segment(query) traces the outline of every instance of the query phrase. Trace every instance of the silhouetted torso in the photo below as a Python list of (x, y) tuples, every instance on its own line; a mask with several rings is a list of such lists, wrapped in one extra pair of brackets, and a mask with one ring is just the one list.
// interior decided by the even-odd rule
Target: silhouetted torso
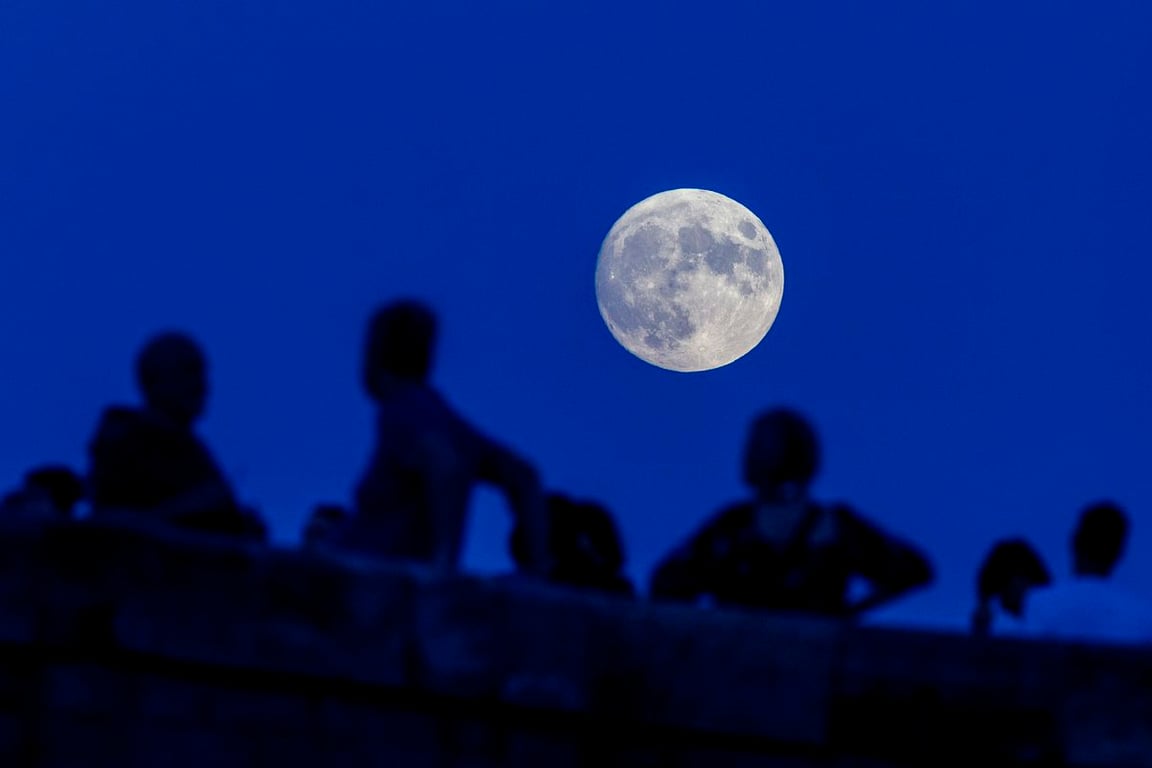
[(1024, 623), (1014, 630), (1021, 634), (1057, 639), (1138, 644), (1147, 645), (1152, 644), (1152, 603), (1140, 595), (1127, 591), (1107, 578), (1097, 577), (1080, 577), (1037, 590), (1032, 597)]
[(458, 559), (465, 515), (472, 490), (477, 483), (489, 482), (500, 486), (513, 497), (525, 496), (534, 490), (534, 471), (512, 452), (477, 431), (455, 412), (433, 388), (419, 381), (395, 379), (379, 386), (377, 394), (376, 445), (356, 491), (356, 509), (352, 520), (335, 535), (335, 543), (342, 548), (362, 551), (386, 557), (426, 561), (434, 559), (438, 549), (436, 515), (446, 515), (452, 522), (439, 529), (457, 531), (456, 540), (450, 543), (453, 563)]
[(174, 423), (145, 409), (112, 406), (105, 411), (90, 445), (89, 483), (93, 512), (96, 516), (106, 512), (149, 514), (165, 504), (188, 494), (210, 490), (215, 502), (177, 515), (168, 521), (187, 528), (223, 533), (262, 536), (262, 526), (240, 511), (228, 483), (208, 449), (190, 427)]
[(860, 609), (849, 602), (849, 587), (855, 575), (885, 586), (922, 584), (931, 578), (931, 566), (916, 550), (888, 535), (843, 504), (823, 506), (809, 500), (781, 507), (750, 502), (737, 503), (720, 511), (707, 525), (659, 565), (653, 579), (653, 597), (689, 601), (708, 595), (720, 604), (778, 611), (790, 611), (847, 617)]

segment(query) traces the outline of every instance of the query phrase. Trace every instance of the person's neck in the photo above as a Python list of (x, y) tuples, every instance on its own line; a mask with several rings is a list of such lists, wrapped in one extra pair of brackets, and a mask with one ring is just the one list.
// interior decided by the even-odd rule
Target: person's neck
[(1075, 579), (1094, 580), (1108, 580), (1111, 576), (1111, 569), (1098, 566), (1080, 566), (1073, 569)]
[(377, 376), (373, 386), (373, 397), (378, 400), (387, 399), (396, 393), (426, 386), (428, 381), (422, 378), (404, 377), (388, 373), (382, 373)]
[(789, 504), (804, 500), (807, 495), (804, 487), (793, 484), (783, 484), (770, 487), (757, 489), (757, 501), (763, 504)]
[(165, 427), (178, 430), (192, 431), (193, 426), (193, 422), (186, 419), (175, 417), (164, 410), (145, 403), (143, 410), (150, 420)]

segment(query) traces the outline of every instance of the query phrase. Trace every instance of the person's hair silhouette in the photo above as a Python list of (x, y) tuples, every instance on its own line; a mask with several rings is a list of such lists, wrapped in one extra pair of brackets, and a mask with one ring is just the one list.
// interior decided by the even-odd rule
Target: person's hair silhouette
[(334, 534), (331, 546), (394, 558), (424, 562), (449, 571), (458, 567), (469, 498), (475, 484), (491, 484), (503, 493), (516, 520), (527, 528), (534, 573), (544, 573), (548, 569), (547, 522), (540, 486), (533, 466), (465, 421), (429, 383), (437, 334), (436, 314), (422, 302), (406, 299), (383, 306), (372, 315), (368, 326), (361, 372), (362, 387), (377, 406), (375, 447), (355, 492), (355, 503), (351, 520)]
[(754, 419), (747, 434), (743, 456), (743, 476), (746, 483), (763, 499), (806, 495), (810, 484), (819, 469), (820, 457), (819, 441), (810, 423), (796, 411), (786, 408), (778, 408), (763, 412)]
[[(815, 431), (801, 414), (785, 407), (768, 410), (754, 419), (745, 442), (743, 478), (754, 491), (754, 499), (726, 507), (656, 566), (650, 594), (657, 599), (693, 601), (707, 596), (722, 604), (846, 617), (853, 616), (930, 582), (934, 573), (930, 563), (917, 548), (885, 532), (844, 504), (819, 504), (809, 498), (809, 486), (820, 464), (820, 447)], [(857, 577), (869, 582), (871, 592), (861, 599), (852, 601), (849, 588)]]
[(136, 379), (144, 401), (144, 408), (113, 406), (105, 410), (89, 448), (90, 464), (88, 478), (93, 515), (153, 521), (190, 529), (262, 539), (267, 535), (265, 524), (254, 511), (241, 507), (211, 453), (192, 429), (205, 410), (208, 391), (207, 360), (199, 345), (185, 333), (167, 332), (151, 338), (136, 356)]
[(374, 400), (381, 381), (389, 377), (404, 380), (427, 381), (430, 376), (438, 327), (435, 314), (425, 304), (412, 300), (401, 300), (377, 310), (370, 320), (362, 363), (362, 382), (365, 390)]
[(1090, 505), (1084, 509), (1072, 537), (1073, 567), (1075, 575), (1110, 576), (1123, 554), (1127, 541), (1129, 526), (1127, 515), (1118, 505), (1109, 501), (1102, 501)]
[[(549, 546), (552, 562), (549, 580), (556, 584), (630, 596), (636, 594), (633, 585), (624, 574), (625, 553), (616, 523), (609, 511), (601, 505), (590, 501), (578, 501), (559, 493), (550, 493), (547, 498), (549, 518)], [(519, 569), (525, 570), (532, 561), (524, 526), (515, 525), (509, 537), (509, 553)]]
[(138, 355), (135, 367), (137, 383), (147, 407), (156, 414), (160, 414), (178, 425), (191, 426), (203, 415), (208, 393), (207, 362), (201, 347), (190, 337), (180, 332), (166, 332), (156, 336), (146, 343)]
[(1027, 591), (1051, 584), (1051, 573), (1042, 558), (1028, 542), (1020, 538), (997, 541), (981, 565), (977, 577), (977, 606), (972, 619), (973, 634), (984, 635), (990, 632), (994, 618), (994, 603), (998, 604), (1003, 612), (1018, 620), (1024, 617)]

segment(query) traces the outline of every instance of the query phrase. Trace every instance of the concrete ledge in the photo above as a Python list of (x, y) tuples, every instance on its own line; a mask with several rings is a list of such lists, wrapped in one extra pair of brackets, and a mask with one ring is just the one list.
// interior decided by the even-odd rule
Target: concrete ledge
[(301, 755), (363, 754), (382, 738), (410, 765), (447, 750), (454, 755), (483, 754), (491, 765), (580, 762), (675, 765), (745, 765), (934, 764), (942, 757), (1025, 765), (1152, 765), (1152, 654), (1131, 650), (844, 627), (832, 622), (638, 603), (511, 581), (434, 577), (424, 569), (352, 558), (322, 557), (198, 537), (89, 523), (8, 527), (0, 532), (0, 752), (32, 749), (45, 738), (28, 723), (89, 737), (75, 721), (113, 721), (121, 741), (102, 735), (91, 749), (107, 751), (109, 764), (149, 750), (140, 723), (195, 743), (187, 753), (201, 754), (228, 729), (269, 761), (285, 751), (259, 734), (290, 729)]

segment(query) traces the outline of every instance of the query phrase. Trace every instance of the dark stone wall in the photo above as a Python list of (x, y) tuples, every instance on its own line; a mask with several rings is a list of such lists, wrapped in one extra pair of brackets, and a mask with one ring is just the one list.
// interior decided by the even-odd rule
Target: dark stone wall
[(423, 569), (246, 546), (86, 523), (0, 530), (0, 766), (262, 766), (266, 765), (441, 766), (695, 766), (1152, 765), (1152, 654), (1128, 650), (844, 627), (827, 622), (635, 603), (509, 582), (434, 578)]

